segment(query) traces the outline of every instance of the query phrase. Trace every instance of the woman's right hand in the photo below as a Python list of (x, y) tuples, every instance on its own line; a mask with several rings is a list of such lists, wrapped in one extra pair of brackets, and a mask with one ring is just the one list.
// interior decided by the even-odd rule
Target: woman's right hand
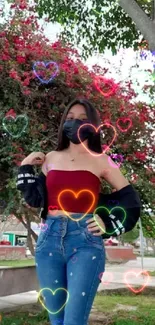
[(21, 166), (24, 165), (28, 164), (33, 165), (42, 165), (44, 163), (45, 159), (45, 157), (46, 157), (44, 153), (40, 152), (33, 152), (30, 154), (22, 161)]

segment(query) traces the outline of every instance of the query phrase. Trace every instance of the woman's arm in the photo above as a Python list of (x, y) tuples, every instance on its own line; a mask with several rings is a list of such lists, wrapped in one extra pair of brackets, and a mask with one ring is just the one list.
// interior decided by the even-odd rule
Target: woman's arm
[[(118, 191), (119, 190), (128, 185), (129, 185), (129, 183), (128, 181), (123, 175), (116, 164), (114, 163), (110, 157), (105, 154), (100, 158), (101, 178), (102, 176), (112, 187)], [(110, 159), (111, 163), (110, 165), (109, 161)], [(112, 167), (113, 166), (115, 167)]]
[[(110, 194), (105, 194), (100, 193), (99, 197), (98, 206), (96, 212), (100, 217), (104, 223), (106, 227), (106, 233), (101, 237), (105, 238), (110, 237), (110, 235), (114, 236), (118, 236), (123, 233), (127, 232), (133, 229), (137, 222), (140, 216), (141, 206), (139, 195), (129, 183), (127, 179), (123, 176), (118, 167), (111, 159), (111, 164), (109, 164), (109, 158), (106, 154), (100, 158), (100, 167), (102, 171), (101, 175), (111, 186), (117, 190)], [(120, 203), (116, 207), (114, 203), (116, 201)], [(114, 167), (110, 166), (114, 164)]]
[(42, 172), (38, 175), (40, 176), (35, 176), (34, 170), (32, 165), (26, 164), (27, 165), (20, 166), (18, 172), (17, 181), (16, 185), (18, 190), (21, 191), (26, 202), (27, 203), (32, 207), (33, 207), (37, 208), (42, 206), (43, 198), (43, 194), (46, 188), (46, 177)]

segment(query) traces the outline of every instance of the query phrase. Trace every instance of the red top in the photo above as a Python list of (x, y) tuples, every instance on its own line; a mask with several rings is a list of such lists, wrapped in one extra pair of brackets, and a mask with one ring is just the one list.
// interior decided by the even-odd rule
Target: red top
[(82, 170), (69, 171), (57, 170), (52, 170), (48, 172), (46, 179), (47, 194), (48, 200), (48, 210), (60, 210), (77, 213), (93, 213), (97, 205), (100, 188), (100, 181), (98, 177), (92, 173), (88, 171)]

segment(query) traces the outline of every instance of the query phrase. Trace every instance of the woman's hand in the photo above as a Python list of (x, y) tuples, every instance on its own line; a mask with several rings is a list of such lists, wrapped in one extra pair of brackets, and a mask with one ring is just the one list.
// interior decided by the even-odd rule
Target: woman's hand
[[(96, 214), (95, 215), (95, 219), (93, 218), (90, 219), (85, 222), (89, 225), (87, 227), (88, 231), (92, 232), (94, 236), (100, 236), (106, 232), (106, 230), (105, 225), (101, 218)], [(101, 228), (99, 226), (100, 224)], [(105, 231), (102, 230), (104, 230), (105, 228)], [(96, 222), (95, 220), (96, 218)], [(97, 223), (98, 221), (98, 225)]]
[(22, 161), (21, 166), (26, 164), (35, 165), (42, 165), (44, 163), (45, 159), (45, 154), (41, 152), (33, 152), (30, 154)]

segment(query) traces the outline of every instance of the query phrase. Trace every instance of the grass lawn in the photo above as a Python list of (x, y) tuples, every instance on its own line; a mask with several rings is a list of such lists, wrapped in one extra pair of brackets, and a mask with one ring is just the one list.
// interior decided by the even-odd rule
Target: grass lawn
[(32, 259), (18, 260), (0, 260), (0, 266), (7, 266), (14, 267), (31, 266), (35, 265), (35, 261), (33, 257)]
[[(136, 295), (131, 293), (124, 295), (120, 295), (114, 294), (109, 296), (100, 293), (96, 296), (94, 306), (99, 312), (103, 312), (109, 319), (112, 311), (111, 322), (107, 325), (155, 325), (155, 296), (145, 296), (142, 294)], [(128, 306), (137, 308), (134, 312), (134, 310), (127, 311), (125, 307), (130, 307)], [(121, 310), (114, 311), (117, 307), (121, 307)]]
[(151, 276), (155, 276), (155, 271), (148, 271), (149, 275)]
[[(102, 292), (98, 293), (95, 299), (94, 306), (97, 311), (93, 311), (95, 321), (90, 321), (88, 325), (155, 325), (155, 291), (150, 292), (146, 288), (146, 292), (136, 295), (128, 291), (127, 290), (121, 293), (116, 293)], [(32, 306), (32, 308), (27, 308), (28, 311), (24, 311), (20, 310), (8, 313), (2, 313), (2, 319), (0, 325), (49, 325), (47, 313), (45, 310), (39, 312), (39, 311)], [(97, 321), (99, 315), (103, 315), (104, 319), (103, 321)], [(127, 310), (128, 306), (137, 308), (135, 310)], [(116, 311), (117, 307), (121, 307), (121, 310), (117, 310)], [(63, 325), (60, 321), (57, 325)]]

